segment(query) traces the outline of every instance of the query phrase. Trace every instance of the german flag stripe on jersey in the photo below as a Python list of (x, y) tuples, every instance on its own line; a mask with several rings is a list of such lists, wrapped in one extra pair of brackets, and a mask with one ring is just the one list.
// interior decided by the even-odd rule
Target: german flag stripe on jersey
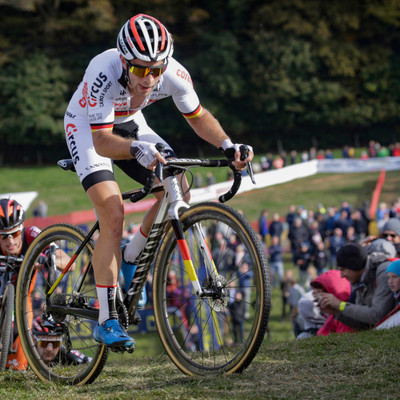
[(95, 124), (91, 124), (91, 129), (92, 133), (98, 130), (105, 129), (113, 129), (114, 124), (113, 122), (111, 123), (107, 123)]
[(188, 119), (197, 117), (201, 114), (202, 110), (201, 104), (199, 104), (199, 105), (193, 112), (189, 113), (183, 113), (183, 116)]
[(124, 111), (115, 111), (114, 113), (115, 117), (119, 117), (124, 116), (124, 117), (133, 115), (134, 114), (138, 111), (136, 110), (126, 110)]

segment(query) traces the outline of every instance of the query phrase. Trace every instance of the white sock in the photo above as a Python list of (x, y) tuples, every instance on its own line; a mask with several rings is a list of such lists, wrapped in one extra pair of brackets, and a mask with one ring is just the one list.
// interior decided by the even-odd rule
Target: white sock
[(143, 249), (145, 245), (147, 240), (147, 236), (142, 232), (141, 227), (140, 228), (135, 234), (129, 243), (126, 245), (123, 256), (124, 260), (127, 262), (133, 263), (139, 255)]
[(96, 289), (99, 302), (99, 317), (98, 321), (100, 325), (105, 321), (111, 318), (117, 319), (115, 300), (117, 285), (111, 287), (105, 286), (100, 286), (96, 285)]

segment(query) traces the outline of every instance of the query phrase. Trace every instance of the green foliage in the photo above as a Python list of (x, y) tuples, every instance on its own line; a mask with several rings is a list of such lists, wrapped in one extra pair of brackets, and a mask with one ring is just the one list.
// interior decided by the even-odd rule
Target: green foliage
[[(219, 96), (225, 97), (236, 98), (242, 94), (242, 88), (244, 83), (240, 75), (240, 64), (238, 61), (238, 55), (241, 49), (238, 38), (229, 31), (225, 31), (220, 34), (217, 41), (213, 33), (205, 33), (199, 42), (198, 54), (191, 60), (191, 65), (202, 65), (199, 77), (200, 81), (207, 81), (207, 92), (218, 93)], [(215, 73), (217, 67), (218, 74)], [(198, 91), (203, 91), (200, 87)]]
[(63, 117), (66, 108), (65, 95), (67, 87), (63, 80), (63, 70), (59, 64), (58, 60), (51, 60), (44, 53), (36, 52), (30, 56), (19, 59), (3, 69), (0, 79), (0, 97), (2, 105), (0, 116), (2, 123), (0, 127), (0, 135), (4, 144), (50, 145), (56, 142), (63, 136)]
[[(294, 136), (302, 126), (317, 130), (324, 126), (340, 127), (344, 130), (365, 127), (396, 119), (399, 114), (399, 65), (390, 36), (385, 36), (386, 32), (391, 30), (399, 24), (397, 18), (383, 18), (388, 7), (384, 3), (379, 21), (371, 20), (371, 2), (367, 2), (367, 6), (355, 6), (355, 2), (321, 2), (314, 0), (306, 0), (299, 2), (284, 1), (265, 4), (254, 17), (252, 24), (253, 41), (246, 57), (251, 81), (253, 103), (262, 114), (256, 125), (262, 127), (266, 118), (274, 129)], [(382, 35), (380, 39), (371, 37), (371, 28), (368, 23)], [(392, 2), (392, 8), (399, 10), (399, 2)], [(379, 5), (374, 2), (374, 9), (379, 9)], [(336, 128), (335, 135), (341, 137)], [(382, 25), (383, 19), (386, 25)]]
[[(259, 0), (218, 0), (195, 3), (189, 0), (156, 0), (145, 3), (135, 0), (21, 0), (0, 2), (0, 58), (1, 80), (8, 88), (1, 87), (0, 132), (5, 132), (5, 126), (19, 132), (13, 141), (31, 142), (33, 135), (30, 129), (39, 127), (40, 137), (49, 137), (43, 142), (61, 144), (64, 138), (53, 134), (57, 131), (58, 107), (64, 107), (80, 80), (89, 61), (96, 54), (114, 45), (119, 28), (129, 17), (140, 12), (152, 15), (164, 22), (175, 38), (175, 57), (188, 68), (203, 105), (215, 114), (232, 137), (239, 141), (250, 140), (260, 153), (281, 147), (306, 149), (316, 142), (322, 147), (341, 147), (345, 144), (356, 145), (359, 137), (365, 147), (371, 137), (387, 145), (396, 140), (399, 127), (400, 99), (400, 0), (366, 1), (274, 0), (266, 2)], [(191, 131), (177, 112), (171, 112), (172, 102), (159, 102), (148, 113), (152, 127), (166, 137), (178, 152), (204, 152), (207, 147), (198, 140), (185, 140)], [(25, 76), (22, 81), (13, 78), (20, 63), (32, 58), (38, 53), (45, 65), (42, 69), (44, 75), (35, 84), (46, 86), (49, 73), (57, 76), (56, 88), (59, 100), (44, 112), (43, 89), (39, 99)], [(22, 102), (20, 91), (24, 90), (25, 103), (42, 114), (34, 123), (25, 121), (30, 115), (21, 114), (16, 118), (9, 111)], [(60, 76), (54, 70), (57, 63), (64, 68)], [(35, 59), (32, 66), (40, 73), (39, 61)], [(68, 89), (57, 90), (63, 83)], [(1, 139), (2, 148), (8, 143)]]

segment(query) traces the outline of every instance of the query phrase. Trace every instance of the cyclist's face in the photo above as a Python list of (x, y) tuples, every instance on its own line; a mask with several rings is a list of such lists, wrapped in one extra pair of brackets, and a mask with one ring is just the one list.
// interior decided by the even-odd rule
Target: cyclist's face
[(51, 362), (58, 354), (60, 350), (61, 341), (61, 337), (50, 340), (48, 336), (39, 337), (36, 338), (36, 347), (39, 354), (43, 361), (47, 364)]
[[(131, 94), (136, 94), (142, 96), (148, 96), (152, 91), (160, 79), (162, 75), (156, 76), (155, 74), (151, 73), (143, 77), (138, 76), (130, 71), (129, 65), (126, 60), (122, 58), (123, 67), (127, 70), (129, 75), (130, 83)], [(155, 67), (164, 65), (164, 61), (148, 62), (136, 59), (130, 62), (133, 65), (147, 67)]]
[(11, 234), (6, 236), (7, 232), (0, 234), (0, 246), (2, 253), (7, 254), (5, 255), (17, 256), (20, 254), (22, 247), (22, 231), (20, 230)]

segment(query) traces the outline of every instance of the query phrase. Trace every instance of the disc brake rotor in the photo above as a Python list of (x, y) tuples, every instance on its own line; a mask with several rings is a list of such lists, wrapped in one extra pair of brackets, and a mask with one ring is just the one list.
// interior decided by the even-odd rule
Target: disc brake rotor
[(210, 304), (213, 309), (214, 310), (218, 312), (224, 311), (228, 304), (230, 297), (230, 292), (227, 286), (227, 282), (226, 278), (220, 275), (217, 275), (215, 283), (216, 293), (216, 294), (211, 301)]

